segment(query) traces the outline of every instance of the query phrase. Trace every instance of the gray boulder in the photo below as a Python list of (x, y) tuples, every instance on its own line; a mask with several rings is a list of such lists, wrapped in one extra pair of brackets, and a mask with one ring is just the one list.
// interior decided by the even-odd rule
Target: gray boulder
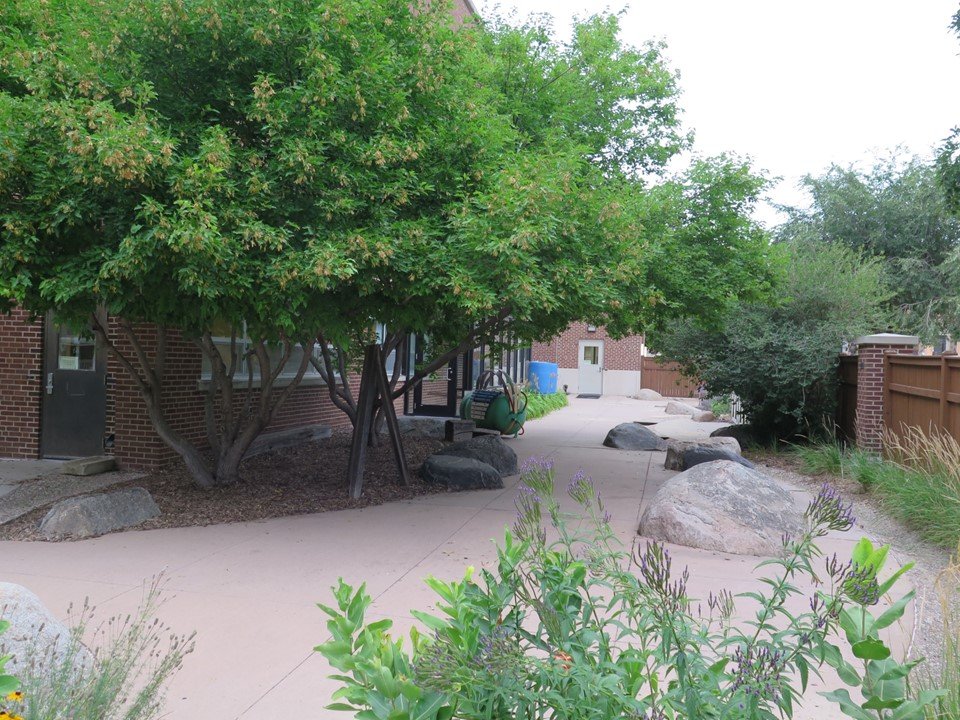
[(682, 402), (674, 401), (670, 401), (666, 404), (665, 413), (673, 415), (687, 415), (692, 417), (697, 410), (692, 406)]
[(745, 424), (733, 424), (716, 429), (710, 433), (710, 437), (731, 437), (736, 439), (742, 448), (756, 444), (756, 435), (751, 425)]
[(609, 431), (603, 442), (604, 446), (618, 449), (642, 451), (657, 451), (666, 449), (666, 442), (648, 428), (638, 423), (631, 422), (618, 425)]
[(15, 675), (19, 667), (23, 667), (32, 662), (40, 665), (59, 668), (66, 662), (78, 669), (89, 669), (94, 661), (92, 653), (78, 640), (72, 638), (70, 629), (62, 623), (46, 608), (35, 594), (23, 586), (11, 583), (0, 583), (0, 618), (11, 622), (8, 630), (0, 636), (0, 656), (8, 654), (13, 655), (5, 669)]
[(137, 487), (117, 491), (66, 499), (55, 504), (41, 521), (40, 532), (48, 540), (69, 538), (78, 539), (93, 537), (117, 530), (135, 526), (160, 514), (160, 510), (147, 490)]
[(712, 422), (716, 421), (716, 416), (712, 411), (708, 410), (695, 410), (692, 416), (693, 420), (697, 422)]
[(706, 450), (725, 450), (736, 455), (740, 455), (741, 447), (735, 438), (720, 437), (689, 441), (667, 440), (667, 453), (664, 465), (665, 469), (681, 471), (688, 469), (683, 460), (683, 456), (686, 451), (701, 447)]
[(802, 516), (790, 492), (762, 473), (734, 462), (719, 460), (698, 465), (676, 476), (658, 490), (642, 517), (638, 531), (643, 536), (691, 547), (745, 555), (772, 556), (780, 554), (782, 533), (795, 533), (802, 528)]
[[(400, 432), (403, 437), (426, 438), (443, 440), (445, 435), (445, 423), (447, 418), (424, 416), (414, 416), (400, 415), (397, 419)], [(386, 422), (381, 429), (383, 433), (387, 433)]]
[(698, 465), (718, 460), (722, 460), (734, 462), (749, 468), (754, 468), (753, 463), (727, 448), (709, 447), (696, 447), (685, 450), (682, 454), (682, 463), (685, 469), (689, 469)]
[(640, 400), (650, 401), (653, 400), (659, 400), (663, 398), (661, 394), (651, 389), (641, 389), (638, 393), (636, 397)]
[(501, 475), (506, 476), (517, 474), (518, 470), (517, 456), (513, 449), (497, 435), (486, 435), (454, 443), (435, 454), (475, 459), (492, 467)]
[(443, 485), (450, 491), (485, 489), (498, 489), (504, 487), (501, 475), (495, 468), (481, 461), (468, 457), (438, 453), (428, 457), (421, 469), (421, 476), (426, 482)]

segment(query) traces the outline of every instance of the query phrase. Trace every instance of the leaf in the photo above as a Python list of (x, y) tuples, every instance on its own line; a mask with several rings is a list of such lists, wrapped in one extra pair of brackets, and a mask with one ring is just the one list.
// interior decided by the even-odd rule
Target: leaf
[(915, 596), (915, 591), (913, 589), (899, 600), (894, 603), (875, 620), (873, 624), (874, 629), (882, 629), (891, 625), (902, 617), (908, 604), (912, 601)]
[(881, 699), (877, 696), (872, 696), (861, 706), (866, 709), (879, 710), (896, 708), (904, 703), (904, 699), (884, 700)]
[(850, 696), (848, 691), (844, 689), (828, 692), (820, 692), (821, 695), (831, 701), (839, 704), (841, 711), (845, 714), (857, 720), (876, 720), (875, 716), (862, 708), (854, 702)]
[(5, 695), (19, 689), (20, 683), (16, 677), (4, 674), (0, 674), (0, 695)]
[(852, 645), (852, 651), (855, 657), (866, 660), (884, 660), (890, 657), (891, 652), (881, 640), (874, 638), (868, 638)]
[(853, 549), (851, 557), (853, 562), (858, 565), (865, 566), (874, 551), (872, 542), (867, 537), (862, 537)]
[(449, 623), (440, 618), (421, 611), (411, 610), (411, 615), (415, 618), (419, 620), (430, 629), (436, 631), (445, 630), (449, 627)]
[(852, 686), (859, 686), (861, 683), (861, 679), (854, 668), (844, 659), (838, 647), (826, 642), (823, 646), (824, 661), (830, 666), (836, 669), (841, 680), (846, 684)]
[[(904, 700), (907, 694), (906, 681), (906, 673), (893, 672), (900, 667), (900, 663), (891, 659), (867, 662), (867, 674), (869, 678), (869, 686), (873, 688), (873, 695), (883, 701)], [(886, 674), (891, 676), (883, 679)]]
[(805, 658), (799, 655), (796, 659), (796, 665), (800, 674), (801, 686), (801, 694), (805, 693), (807, 688), (809, 676), (809, 666)]

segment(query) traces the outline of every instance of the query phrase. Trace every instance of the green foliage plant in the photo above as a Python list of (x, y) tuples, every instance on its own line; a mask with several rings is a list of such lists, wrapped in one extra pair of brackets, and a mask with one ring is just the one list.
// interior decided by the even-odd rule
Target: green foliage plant
[(544, 394), (531, 391), (527, 389), (527, 403), (526, 416), (528, 420), (536, 419), (567, 406), (569, 403), (566, 393), (560, 392)]
[[(327, 615), (331, 639), (317, 647), (336, 671), (340, 684), (330, 708), (349, 712), (362, 720), (538, 719), (591, 720), (632, 717), (661, 720), (687, 718), (769, 719), (792, 716), (808, 686), (809, 677), (825, 664), (836, 668), (845, 683), (861, 690), (865, 699), (857, 705), (841, 691), (827, 695), (855, 719), (920, 718), (916, 712), (931, 696), (913, 700), (902, 697), (903, 680), (916, 663), (893, 664), (877, 633), (897, 620), (913, 595), (907, 595), (875, 619), (867, 611), (907, 568), (881, 584), (876, 578), (887, 552), (860, 544), (852, 562), (822, 557), (816, 542), (830, 531), (852, 527), (850, 507), (827, 485), (807, 507), (805, 529), (794, 537), (784, 536), (782, 555), (761, 564), (774, 570), (764, 579), (765, 590), (734, 597), (724, 589), (697, 602), (687, 594), (688, 572), (674, 573), (670, 552), (655, 542), (631, 555), (620, 547), (595, 487), (581, 471), (571, 479), (566, 492), (578, 508), (575, 515), (564, 512), (554, 494), (554, 473), (550, 462), (536, 458), (523, 465), (515, 523), (498, 549), (495, 567), (476, 571), (470, 567), (460, 581), (427, 580), (437, 597), (437, 614), (412, 611), (428, 632), (412, 629), (409, 648), (389, 635), (391, 620), (364, 621), (371, 599), (363, 586), (356, 590), (342, 581), (334, 590), (335, 606), (320, 606)], [(786, 609), (787, 598), (805, 593), (797, 584), (802, 577), (814, 581), (807, 610), (799, 614)], [(834, 640), (842, 630), (856, 657), (866, 662), (863, 674), (854, 669)], [(733, 619), (738, 599), (757, 605), (754, 615), (738, 623)]]
[(914, 427), (905, 427), (899, 432), (886, 431), (883, 437), (884, 455), (867, 452), (853, 446), (842, 447), (832, 442), (820, 442), (794, 448), (804, 472), (814, 475), (826, 474), (847, 477), (861, 483), (878, 497), (887, 511), (917, 531), (925, 539), (944, 548), (954, 548), (960, 539), (960, 444), (948, 434)]
[(729, 305), (719, 326), (712, 329), (695, 320), (676, 321), (648, 335), (648, 344), (669, 359), (679, 362), (688, 376), (702, 378), (713, 393), (734, 393), (741, 399), (742, 407), (759, 440), (814, 437), (832, 422), (835, 408), (838, 358), (843, 342), (886, 325), (887, 311), (884, 306), (890, 295), (882, 263), (842, 244), (809, 241), (775, 245), (780, 270), (773, 294), (776, 300), (766, 303), (740, 302)]
[(25, 720), (153, 720), (165, 716), (164, 701), (168, 682), (181, 668), (185, 656), (193, 651), (193, 637), (174, 634), (156, 618), (161, 602), (162, 578), (157, 578), (146, 590), (140, 605), (134, 613), (96, 622), (95, 609), (85, 602), (70, 624), (70, 633), (65, 648), (37, 647), (27, 651), (19, 664), (24, 700), (20, 713)]
[[(22, 700), (22, 692), (20, 688), (20, 681), (14, 676), (5, 672), (5, 666), (13, 658), (9, 655), (0, 656), (0, 713), (7, 713), (8, 718), (17, 717), (16, 708), (13, 703), (19, 704)], [(9, 621), (0, 619), (0, 636), (10, 628)]]

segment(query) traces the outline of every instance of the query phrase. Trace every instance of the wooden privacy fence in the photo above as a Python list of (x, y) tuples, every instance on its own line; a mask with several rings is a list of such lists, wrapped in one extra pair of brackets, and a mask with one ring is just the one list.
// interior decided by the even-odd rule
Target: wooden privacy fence
[(918, 427), (923, 430), (938, 429), (960, 441), (960, 356), (941, 356), (937, 357), (898, 355), (890, 355), (885, 357), (884, 386), (884, 425), (896, 433), (906, 426)]
[(697, 383), (684, 376), (680, 371), (678, 364), (662, 362), (656, 357), (644, 356), (641, 363), (641, 388), (653, 390), (667, 397), (694, 397), (696, 393)]
[(836, 422), (838, 435), (845, 441), (852, 442), (856, 441), (856, 424), (858, 381), (858, 356), (841, 356), (839, 366), (839, 378), (837, 414)]

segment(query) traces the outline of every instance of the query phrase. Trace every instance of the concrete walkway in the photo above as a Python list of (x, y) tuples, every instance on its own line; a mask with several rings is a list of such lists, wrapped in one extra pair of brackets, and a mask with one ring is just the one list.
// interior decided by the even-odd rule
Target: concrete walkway
[[(421, 580), (430, 574), (445, 578), (460, 577), (466, 565), (488, 565), (495, 560), (493, 542), (513, 520), (514, 477), (504, 490), (428, 496), (411, 501), (370, 508), (231, 525), (123, 533), (81, 542), (56, 544), (0, 542), (0, 580), (27, 585), (58, 614), (88, 595), (101, 618), (135, 609), (145, 581), (162, 571), (166, 573), (170, 598), (161, 611), (162, 618), (178, 632), (197, 631), (196, 648), (169, 691), (169, 716), (214, 720), (348, 717), (323, 709), (337, 685), (326, 679), (329, 669), (311, 647), (327, 639), (324, 616), (314, 603), (332, 601), (329, 589), (341, 576), (353, 585), (365, 581), (375, 600), (370, 618), (392, 617), (403, 631), (410, 625), (409, 608), (428, 609), (433, 598)], [(663, 470), (664, 454), (617, 451), (601, 447), (606, 432), (617, 423), (634, 420), (664, 420), (653, 429), (687, 437), (708, 434), (718, 423), (696, 423), (663, 414), (664, 402), (644, 402), (620, 397), (596, 400), (572, 399), (570, 407), (528, 425), (526, 434), (511, 442), (521, 459), (533, 455), (549, 455), (556, 464), (560, 489), (579, 467), (592, 476), (613, 516), (613, 525), (628, 546), (635, 542), (638, 517), (648, 499), (673, 473)], [(699, 597), (724, 587), (736, 593), (761, 587), (752, 571), (758, 559), (673, 547), (675, 570), (690, 565), (692, 595)], [(841, 717), (813, 693), (797, 718)], [(858, 535), (827, 537), (825, 551), (847, 557)]]

